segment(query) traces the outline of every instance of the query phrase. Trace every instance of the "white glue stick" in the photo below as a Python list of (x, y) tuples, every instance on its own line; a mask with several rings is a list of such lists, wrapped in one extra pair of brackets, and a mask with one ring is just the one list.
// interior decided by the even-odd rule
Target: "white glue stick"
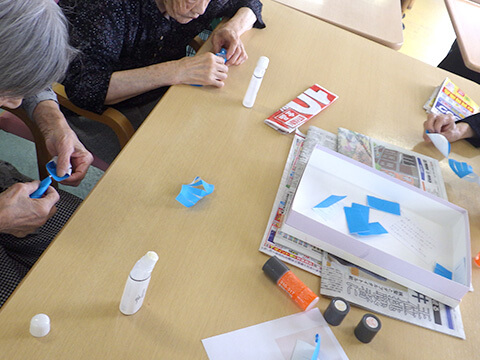
[(131, 315), (135, 313), (139, 310), (143, 303), (150, 280), (152, 271), (158, 259), (158, 255), (154, 251), (150, 251), (137, 262), (131, 271), (127, 280), (122, 298), (119, 307), (121, 312), (126, 315)]
[(269, 63), (269, 59), (265, 56), (261, 56), (258, 61), (255, 69), (249, 84), (247, 91), (243, 100), (243, 105), (248, 108), (250, 108), (254, 105), (256, 97), (263, 79), (264, 75)]

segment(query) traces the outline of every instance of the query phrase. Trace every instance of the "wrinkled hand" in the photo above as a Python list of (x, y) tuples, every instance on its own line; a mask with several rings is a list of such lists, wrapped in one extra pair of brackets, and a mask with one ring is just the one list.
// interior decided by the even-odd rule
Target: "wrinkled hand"
[(239, 65), (245, 62), (248, 58), (245, 48), (237, 32), (229, 27), (228, 23), (216, 30), (212, 34), (212, 41), (213, 49), (214, 53), (218, 53), (224, 47), (227, 51), (227, 59), (226, 66), (235, 65)]
[(77, 186), (85, 176), (89, 166), (93, 161), (93, 155), (89, 153), (69, 126), (58, 105), (55, 101), (48, 100), (40, 102), (36, 107), (33, 113), (33, 117), (45, 139), (47, 149), (52, 156), (58, 156), (57, 165), (57, 175), (63, 177), (72, 165), (72, 175), (61, 183), (66, 185)]
[(17, 237), (24, 237), (33, 232), (47, 221), (55, 213), (56, 209), (55, 204), (59, 199), (59, 195), (52, 186), (48, 188), (44, 196), (40, 199), (32, 199), (28, 196), (35, 191), (39, 185), (39, 181), (35, 181), (28, 183), (19, 183), (15, 184), (0, 194), (0, 232), (11, 234)]
[(450, 114), (446, 115), (442, 114), (428, 114), (427, 120), (424, 123), (424, 130), (423, 137), (426, 142), (430, 142), (431, 141), (425, 133), (425, 129), (433, 133), (438, 133), (446, 137), (449, 142), (454, 142), (462, 139), (469, 138), (474, 136), (474, 134), (470, 127), (467, 123), (456, 123), (454, 116)]
[(180, 69), (178, 71), (179, 80), (178, 82), (182, 84), (209, 85), (219, 87), (224, 87), (224, 80), (227, 78), (228, 68), (224, 63), (224, 59), (211, 53), (206, 53), (192, 57), (186, 57), (179, 60)]
[(72, 186), (78, 186), (85, 176), (89, 167), (93, 161), (93, 156), (83, 145), (79, 140), (75, 133), (69, 128), (57, 128), (49, 131), (45, 134), (45, 138), (47, 149), (52, 156), (58, 156), (57, 165), (57, 176), (64, 176), (68, 171), (71, 164), (72, 168), (72, 173), (70, 177), (60, 183)]

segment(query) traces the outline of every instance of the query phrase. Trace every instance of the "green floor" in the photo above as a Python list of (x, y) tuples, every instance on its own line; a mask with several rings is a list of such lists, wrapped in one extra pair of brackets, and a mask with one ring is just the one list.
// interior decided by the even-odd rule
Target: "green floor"
[[(34, 143), (1, 130), (0, 131), (0, 159), (9, 162), (15, 166), (21, 173), (34, 179), (38, 179), (38, 174), (35, 150)], [(101, 177), (103, 175), (103, 171), (91, 166), (85, 178), (78, 187), (73, 187), (60, 185), (60, 188), (73, 194), (83, 199), (87, 196), (90, 191)]]

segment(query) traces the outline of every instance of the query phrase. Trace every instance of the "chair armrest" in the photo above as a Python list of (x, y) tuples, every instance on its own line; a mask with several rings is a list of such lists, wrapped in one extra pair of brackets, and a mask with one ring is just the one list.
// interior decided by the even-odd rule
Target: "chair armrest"
[(68, 98), (63, 85), (55, 82), (52, 87), (57, 95), (60, 105), (79, 115), (104, 124), (110, 127), (115, 133), (122, 148), (125, 146), (134, 133), (133, 127), (129, 120), (119, 111), (111, 107), (107, 108), (101, 115), (95, 113), (81, 108), (73, 104)]

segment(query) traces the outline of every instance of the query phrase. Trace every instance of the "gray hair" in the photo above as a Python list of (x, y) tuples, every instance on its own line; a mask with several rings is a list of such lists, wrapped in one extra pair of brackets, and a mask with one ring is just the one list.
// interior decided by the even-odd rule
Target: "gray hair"
[(35, 95), (55, 82), (62, 79), (72, 58), (76, 55), (76, 50), (69, 45), (67, 22), (61, 10), (53, 0), (0, 0), (0, 96), (17, 97), (26, 97)]

